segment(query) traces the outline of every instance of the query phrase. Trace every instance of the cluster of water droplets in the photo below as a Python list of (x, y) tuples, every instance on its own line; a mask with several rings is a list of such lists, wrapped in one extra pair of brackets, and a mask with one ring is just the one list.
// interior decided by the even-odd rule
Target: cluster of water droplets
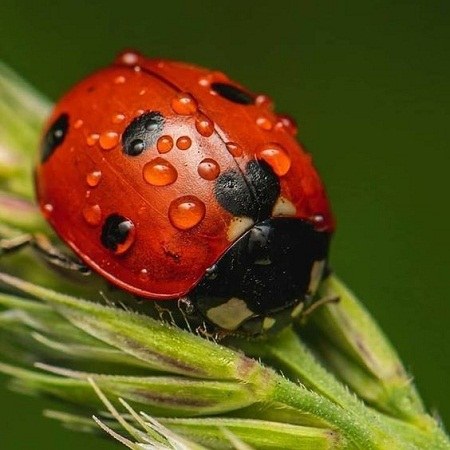
[[(170, 203), (168, 210), (168, 217), (172, 225), (179, 230), (188, 230), (199, 224), (204, 218), (206, 211), (206, 206), (199, 198), (193, 195), (186, 195), (177, 198)], [(196, 131), (205, 138), (212, 136), (215, 130), (215, 124), (209, 117), (199, 110), (198, 102), (193, 96), (185, 92), (179, 92), (172, 99), (170, 103), (172, 109), (177, 115), (193, 117)], [(176, 182), (178, 175), (177, 169), (162, 156), (156, 156), (143, 166), (143, 180), (150, 185), (159, 187), (171, 185)], [(267, 143), (255, 149), (255, 156), (267, 162), (278, 176), (283, 176), (287, 174), (291, 165), (291, 160), (287, 152), (279, 143)], [(113, 129), (109, 129), (100, 133), (96, 132), (89, 133), (86, 138), (87, 147), (93, 147), (97, 145), (104, 151), (114, 150), (120, 144), (121, 134)], [(292, 135), (296, 134), (297, 128), (293, 119), (288, 116), (278, 116), (275, 122), (265, 115), (261, 114), (256, 118), (256, 125), (263, 131), (283, 130)], [(176, 148), (182, 151), (190, 150), (193, 140), (187, 135), (180, 136), (175, 140), (171, 135), (161, 135), (156, 142), (156, 149), (159, 154), (164, 155)], [(203, 180), (212, 181), (220, 175), (221, 169), (217, 161), (211, 158), (205, 158), (198, 164), (197, 173)], [(99, 226), (102, 222), (102, 211), (99, 204), (86, 204), (82, 211), (85, 222), (92, 226)], [(115, 254), (122, 254), (130, 248), (135, 238), (135, 231), (133, 223), (124, 217), (124, 223), (117, 226), (127, 226), (127, 239), (115, 250)], [(140, 55), (133, 52), (123, 52), (116, 61), (122, 64), (139, 68)], [(102, 175), (101, 170), (93, 170), (86, 175), (86, 184), (89, 189), (95, 188), (101, 183)], [(244, 149), (236, 142), (226, 142), (225, 146), (234, 159), (244, 156)], [(260, 95), (255, 98), (255, 105), (268, 110), (272, 109), (272, 100), (267, 95)], [(124, 123), (126, 118), (125, 114), (118, 112), (111, 117), (111, 124), (118, 125)], [(114, 78), (113, 82), (118, 85), (126, 83), (126, 76), (120, 75)], [(72, 127), (77, 130), (83, 128), (85, 122), (81, 119), (77, 119)], [(202, 77), (199, 81), (200, 85), (206, 87), (210, 85), (211, 79)], [(142, 269), (141, 274), (142, 279), (146, 279), (148, 274), (146, 269)], [(145, 110), (137, 110), (136, 115), (144, 114)], [(142, 89), (138, 95), (144, 95), (147, 89)], [(47, 209), (49, 214), (51, 205), (46, 205)]]

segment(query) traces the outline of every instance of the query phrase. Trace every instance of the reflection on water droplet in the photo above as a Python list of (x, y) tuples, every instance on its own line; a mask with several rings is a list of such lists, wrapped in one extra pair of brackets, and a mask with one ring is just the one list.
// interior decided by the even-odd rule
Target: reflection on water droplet
[(113, 131), (109, 131), (102, 133), (99, 138), (99, 143), (102, 149), (105, 150), (110, 150), (114, 148), (118, 145), (119, 141), (119, 134)]
[(278, 130), (282, 130), (282, 129), (294, 136), (298, 133), (298, 128), (295, 119), (294, 120), (291, 116), (285, 115), (280, 115), (275, 125), (275, 129)]
[(89, 187), (96, 187), (99, 183), (101, 179), (102, 173), (101, 171), (97, 170), (91, 172), (86, 175), (86, 181)]
[(210, 119), (206, 116), (204, 114), (200, 114), (196, 117), (195, 124), (196, 128), (199, 133), (200, 134), (205, 137), (208, 137), (212, 135), (214, 131), (214, 124), (211, 119)]
[(77, 129), (81, 128), (83, 124), (83, 120), (79, 119), (77, 120), (76, 120), (74, 124), (74, 128)]
[(145, 181), (150, 184), (154, 186), (166, 186), (171, 184), (175, 182), (178, 176), (176, 169), (169, 162), (162, 158), (157, 157), (145, 165), (143, 169), (143, 176)]
[(165, 135), (159, 138), (157, 142), (157, 149), (159, 153), (166, 153), (170, 151), (173, 147), (173, 140), (171, 136)]
[(190, 148), (192, 142), (190, 138), (187, 136), (182, 136), (178, 138), (176, 142), (177, 147), (181, 150), (186, 150)]
[(148, 281), (149, 279), (149, 275), (148, 270), (144, 268), (145, 269), (141, 269), (139, 273), (139, 279), (142, 281)]
[(265, 107), (271, 109), (273, 106), (273, 102), (271, 98), (268, 95), (264, 94), (260, 94), (255, 98), (255, 102), (256, 106)]
[(124, 76), (120, 75), (121, 76), (117, 76), (114, 80), (114, 83), (117, 84), (124, 84), (126, 80), (126, 78)]
[(43, 205), (43, 213), (46, 218), (48, 218), (51, 214), (52, 213), (54, 208), (52, 204), (48, 203), (47, 203)]
[(267, 162), (278, 176), (282, 176), (286, 174), (289, 170), (291, 166), (291, 160), (289, 156), (286, 152), (281, 145), (274, 143), (270, 143), (262, 146), (257, 149), (257, 157)]
[(91, 147), (95, 145), (99, 139), (99, 134), (95, 133), (93, 133), (86, 137), (86, 139), (87, 145)]
[(262, 116), (257, 118), (256, 122), (259, 127), (264, 130), (269, 131), (273, 128), (273, 124), (272, 123), (268, 118)]
[(215, 179), (219, 176), (220, 172), (220, 167), (218, 163), (214, 160), (210, 158), (205, 158), (207, 159), (202, 160), (199, 165), (198, 168), (198, 172), (201, 177), (206, 180), (210, 181)]
[(181, 230), (187, 230), (192, 228), (201, 222), (205, 215), (205, 206), (203, 202), (196, 197), (191, 195), (187, 195), (176, 199), (170, 204), (169, 211), (169, 218), (173, 226)]
[(190, 115), (196, 113), (198, 107), (197, 102), (190, 94), (186, 93), (179, 93), (171, 102), (172, 109), (178, 114), (183, 115)]
[(102, 214), (100, 206), (97, 204), (95, 205), (86, 205), (83, 209), (82, 213), (85, 220), (89, 225), (96, 226), (100, 224), (102, 218)]
[(232, 156), (234, 157), (238, 157), (242, 156), (243, 152), (242, 147), (237, 144), (232, 142), (227, 142), (226, 145), (227, 149)]
[(125, 119), (125, 115), (120, 113), (113, 115), (112, 119), (112, 123), (117, 124), (122, 123)]
[(120, 64), (120, 63), (123, 64), (131, 66), (136, 65), (139, 60), (140, 54), (137, 52), (133, 50), (126, 50), (122, 52), (117, 56), (115, 61)]

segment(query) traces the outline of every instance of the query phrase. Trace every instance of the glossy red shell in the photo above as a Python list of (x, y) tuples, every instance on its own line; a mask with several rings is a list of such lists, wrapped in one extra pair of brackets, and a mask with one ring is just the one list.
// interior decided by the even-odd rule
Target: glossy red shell
[[(280, 211), (312, 222), (318, 230), (332, 232), (334, 224), (323, 185), (311, 162), (311, 158), (295, 139), (295, 125), (288, 117), (276, 115), (271, 109), (271, 103), (267, 96), (255, 96), (256, 101), (250, 105), (236, 104), (222, 97), (211, 89), (211, 84), (217, 82), (239, 86), (221, 73), (183, 63), (145, 58), (137, 54), (127, 53), (118, 58), (113, 65), (94, 74), (82, 81), (60, 100), (48, 122), (49, 126), (64, 112), (70, 118), (65, 140), (47, 160), (38, 164), (36, 170), (37, 194), (42, 211), (58, 234), (87, 264), (115, 285), (139, 296), (155, 299), (175, 298), (186, 294), (203, 276), (207, 268), (214, 264), (238, 236), (229, 231), (234, 217), (219, 205), (214, 194), (214, 180), (220, 173), (232, 169), (245, 171), (246, 164), (257, 157), (269, 163), (280, 178), (282, 201), (290, 207)], [(132, 157), (123, 154), (121, 136), (130, 122), (145, 111), (159, 111), (166, 120), (159, 141), (138, 156)], [(131, 220), (134, 225), (132, 240), (123, 252), (115, 253), (101, 245), (102, 224), (109, 214), (119, 214)], [(184, 198), (194, 199), (193, 203), (181, 205)], [(189, 227), (177, 226), (176, 217)]]

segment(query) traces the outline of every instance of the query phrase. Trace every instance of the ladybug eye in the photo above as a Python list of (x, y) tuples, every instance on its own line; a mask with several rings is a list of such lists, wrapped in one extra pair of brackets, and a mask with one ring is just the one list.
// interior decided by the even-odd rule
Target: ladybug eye
[(101, 236), (101, 242), (104, 247), (112, 251), (116, 254), (124, 254), (131, 246), (135, 239), (135, 227), (132, 221), (118, 214), (112, 214), (107, 217), (103, 226)]
[(222, 97), (232, 102), (244, 105), (249, 105), (254, 103), (254, 99), (251, 95), (240, 89), (232, 85), (224, 83), (212, 83), (211, 86), (212, 90)]
[(126, 155), (133, 156), (138, 156), (147, 148), (148, 148), (154, 144), (160, 135), (164, 125), (164, 118), (159, 112), (151, 111), (152, 112), (147, 112), (134, 119), (127, 127), (124, 132), (122, 137), (123, 151)]
[(56, 119), (48, 130), (43, 139), (41, 149), (41, 161), (44, 162), (48, 160), (53, 153), (63, 142), (65, 138), (69, 125), (69, 117), (67, 113), (63, 113)]

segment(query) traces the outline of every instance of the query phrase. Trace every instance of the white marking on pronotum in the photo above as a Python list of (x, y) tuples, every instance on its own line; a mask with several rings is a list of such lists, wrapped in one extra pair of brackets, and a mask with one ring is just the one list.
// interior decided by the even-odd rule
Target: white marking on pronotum
[(296, 212), (296, 208), (293, 203), (284, 197), (280, 196), (276, 202), (272, 212), (273, 217), (274, 216), (295, 216)]
[(234, 217), (231, 221), (228, 227), (227, 233), (227, 237), (230, 242), (232, 242), (245, 233), (249, 229), (254, 225), (254, 221), (249, 217)]
[(254, 314), (247, 306), (244, 300), (234, 297), (225, 303), (213, 308), (210, 308), (207, 313), (207, 317), (214, 323), (227, 330), (236, 330), (242, 322)]

